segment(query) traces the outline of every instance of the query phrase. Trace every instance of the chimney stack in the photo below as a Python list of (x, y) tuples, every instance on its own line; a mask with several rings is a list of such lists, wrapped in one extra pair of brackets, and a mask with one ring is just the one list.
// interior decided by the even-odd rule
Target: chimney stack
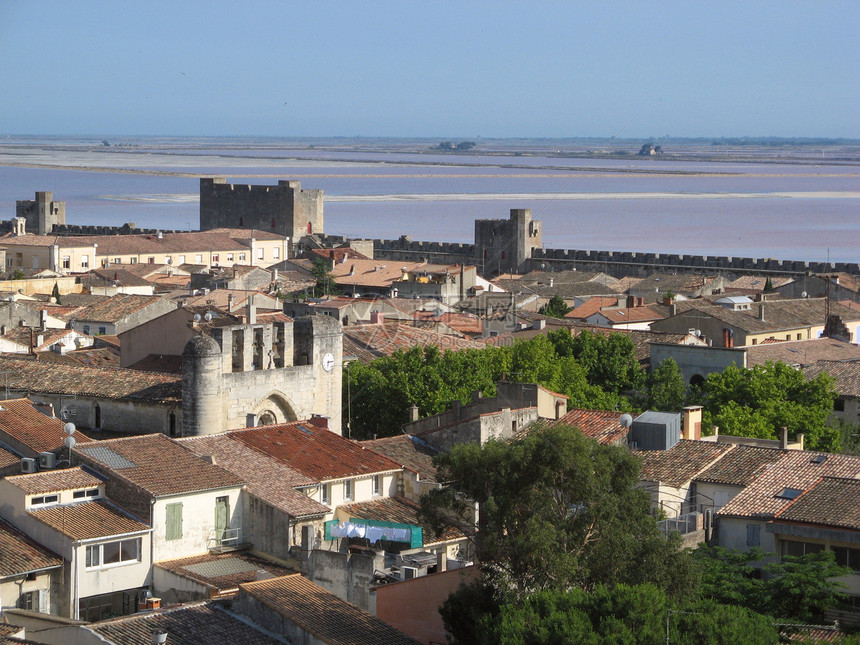
[(690, 440), (701, 440), (702, 406), (695, 405), (684, 407), (682, 411), (682, 438)]
[(788, 428), (784, 426), (781, 428), (780, 443), (780, 449), (784, 450), (788, 449)]
[(758, 308), (758, 317), (760, 321), (765, 321), (764, 305), (765, 304), (761, 303)]
[(419, 409), (417, 405), (412, 405), (409, 409), (409, 416), (410, 422), (416, 422), (419, 418)]

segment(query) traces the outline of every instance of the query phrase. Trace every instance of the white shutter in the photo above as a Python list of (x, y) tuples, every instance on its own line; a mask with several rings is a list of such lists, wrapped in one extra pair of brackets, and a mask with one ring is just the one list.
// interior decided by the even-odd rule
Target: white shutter
[(38, 611), (41, 613), (49, 613), (48, 601), (49, 599), (49, 590), (43, 589), (38, 591)]

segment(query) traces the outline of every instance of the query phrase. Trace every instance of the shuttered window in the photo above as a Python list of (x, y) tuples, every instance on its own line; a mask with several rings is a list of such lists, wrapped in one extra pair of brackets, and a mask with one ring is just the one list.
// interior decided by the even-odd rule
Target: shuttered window
[(178, 503), (166, 504), (166, 539), (171, 540), (182, 539), (182, 502)]

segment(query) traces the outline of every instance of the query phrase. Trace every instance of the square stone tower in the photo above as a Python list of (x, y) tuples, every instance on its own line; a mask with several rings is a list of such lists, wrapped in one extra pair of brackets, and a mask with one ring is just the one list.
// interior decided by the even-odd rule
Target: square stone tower
[(51, 233), (55, 225), (65, 225), (65, 202), (53, 201), (53, 192), (35, 192), (35, 200), (17, 200), (16, 205), (16, 216), (26, 219), (26, 231), (42, 235)]
[(531, 209), (511, 209), (509, 220), (475, 220), (475, 262), (481, 275), (487, 276), (510, 272), (518, 273), (524, 269), (526, 260), (531, 257), (533, 248), (542, 248), (542, 231), (541, 222), (532, 220)]

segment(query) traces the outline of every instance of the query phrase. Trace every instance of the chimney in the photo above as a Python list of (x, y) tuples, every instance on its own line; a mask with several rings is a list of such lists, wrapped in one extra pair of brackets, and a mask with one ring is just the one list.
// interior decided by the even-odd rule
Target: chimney
[(256, 307), (253, 301), (253, 295), (249, 295), (246, 306), (246, 312), (247, 324), (256, 324)]
[(759, 304), (758, 311), (758, 317), (760, 321), (765, 321), (764, 306), (763, 302), (762, 304)]
[(163, 238), (163, 234), (161, 230), (157, 231), (157, 238), (158, 240), (162, 240)]
[(26, 218), (22, 217), (16, 217), (14, 223), (14, 235), (19, 236), (26, 234)]
[(47, 326), (47, 322), (48, 314), (47, 310), (40, 310), (40, 327), (43, 331)]
[(784, 426), (781, 428), (780, 443), (780, 449), (784, 450), (788, 449), (788, 428)]
[(674, 298), (669, 296), (665, 296), (663, 299), (663, 304), (667, 306), (672, 306), (674, 303)]
[(217, 460), (215, 456), (211, 455), (204, 455), (200, 457), (202, 458), (201, 459), (206, 462), (213, 465), (217, 465)]
[(549, 283), (549, 287), (553, 287), (554, 285), (554, 279), (555, 278), (551, 277)]
[(353, 276), (355, 273), (355, 264), (351, 265), (348, 275), (349, 276)]
[(230, 293), (229, 295), (228, 293), (228, 313), (232, 313), (233, 308), (234, 306), (235, 298), (234, 294)]
[(443, 548), (437, 555), (437, 573), (443, 572), (447, 570), (447, 553)]
[(51, 403), (41, 402), (35, 402), (33, 405), (41, 412), (45, 414), (51, 418), (55, 418), (54, 409), (53, 405)]
[(626, 299), (626, 308), (630, 309), (636, 306), (636, 299), (633, 295), (628, 295)]
[(712, 436), (715, 437), (715, 442), (719, 435), (719, 426), (713, 424), (712, 429)]
[(545, 329), (546, 325), (546, 320), (544, 319), (534, 320), (533, 323), (532, 328), (535, 330), (541, 330)]
[(253, 413), (248, 413), (246, 416), (246, 427), (248, 428), (257, 427), (257, 415)]
[(419, 409), (417, 405), (412, 405), (409, 409), (409, 418), (410, 422), (416, 422), (419, 418)]
[(669, 306), (669, 316), (675, 316), (677, 312), (677, 307), (674, 303), (670, 303)]
[(384, 324), (385, 320), (385, 315), (381, 312), (375, 311), (370, 313), (370, 323), (372, 324), (379, 325)]
[(701, 440), (702, 406), (695, 405), (682, 408), (682, 438), (690, 440)]

